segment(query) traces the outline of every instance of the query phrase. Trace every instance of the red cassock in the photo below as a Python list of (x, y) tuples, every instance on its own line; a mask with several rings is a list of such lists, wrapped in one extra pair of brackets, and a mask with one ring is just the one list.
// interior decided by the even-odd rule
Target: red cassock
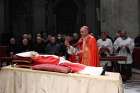
[(96, 40), (93, 36), (89, 35), (82, 40), (82, 44), (80, 44), (80, 47), (82, 52), (80, 54), (80, 63), (86, 65), (91, 66), (95, 66), (95, 67), (99, 66), (99, 57), (98, 48), (96, 42)]

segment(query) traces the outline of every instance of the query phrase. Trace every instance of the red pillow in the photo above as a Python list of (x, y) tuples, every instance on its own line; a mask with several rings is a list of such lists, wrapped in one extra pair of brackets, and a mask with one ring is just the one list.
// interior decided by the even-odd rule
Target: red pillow
[(48, 64), (39, 64), (41, 65), (36, 65), (32, 66), (32, 69), (37, 70), (50, 71), (54, 72), (67, 73), (71, 72), (70, 68), (69, 67), (59, 66), (61, 65)]
[(86, 66), (82, 64), (76, 63), (62, 63), (58, 65), (68, 67), (70, 68), (72, 72), (77, 72), (83, 70)]
[(75, 55), (69, 55), (68, 60), (72, 62), (77, 62), (78, 61)]
[(51, 56), (34, 56), (36, 57), (32, 57), (33, 63), (36, 64), (58, 64), (59, 62), (59, 58), (58, 58)]

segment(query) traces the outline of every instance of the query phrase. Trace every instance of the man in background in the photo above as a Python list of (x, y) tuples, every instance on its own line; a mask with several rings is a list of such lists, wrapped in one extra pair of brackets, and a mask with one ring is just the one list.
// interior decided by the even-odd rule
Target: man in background
[(118, 62), (121, 68), (120, 69), (121, 74), (126, 76), (125, 79), (129, 79), (131, 77), (132, 73), (131, 69), (132, 67), (132, 62), (133, 62), (132, 58), (132, 54), (134, 47), (134, 40), (127, 36), (127, 32), (125, 31), (121, 31), (120, 37), (117, 38), (114, 43), (114, 47), (116, 51), (116, 54), (117, 52), (119, 56), (126, 56), (127, 58), (127, 60), (125, 61), (120, 61)]
[(89, 28), (86, 26), (82, 26), (80, 29), (81, 38), (80, 38), (78, 42), (79, 44), (79, 49), (81, 50), (76, 53), (79, 55), (80, 55), (80, 63), (86, 65), (93, 66), (97, 67), (95, 66), (99, 66), (99, 57), (98, 48), (96, 43), (96, 39), (91, 35), (89, 33)]
[(99, 66), (100, 62), (99, 64), (99, 57), (98, 48), (96, 43), (96, 39), (90, 34), (89, 33), (89, 28), (86, 26), (82, 26), (80, 29), (80, 31), (81, 37), (75, 45), (75, 47), (72, 46), (68, 40), (65, 40), (65, 44), (67, 47), (67, 53), (73, 55), (75, 55), (77, 59), (77, 55), (78, 57), (78, 62), (85, 65), (89, 66), (93, 66), (95, 67)]

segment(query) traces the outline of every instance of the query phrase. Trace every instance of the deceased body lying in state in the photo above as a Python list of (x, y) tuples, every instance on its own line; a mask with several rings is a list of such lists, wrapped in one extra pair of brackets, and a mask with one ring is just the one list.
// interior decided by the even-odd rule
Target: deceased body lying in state
[(82, 74), (95, 75), (99, 75), (103, 74), (103, 67), (99, 67), (87, 66), (83, 64), (78, 63), (74, 63), (67, 60), (63, 57), (55, 56), (57, 55), (52, 55), (40, 54), (34, 51), (30, 51), (28, 52), (17, 53), (16, 55), (16, 58), (13, 58), (14, 64), (13, 62), (14, 66), (18, 67), (22, 67), (23, 66), (24, 68), (25, 64), (24, 66), (19, 64), (20, 63), (22, 62), (17, 63), (19, 62), (16, 61), (15, 63), (15, 60), (20, 59), (20, 61), (24, 61), (23, 62), (30, 59), (31, 60), (30, 65), (29, 67), (34, 70), (50, 71), (52, 72), (67, 73), (77, 73)]

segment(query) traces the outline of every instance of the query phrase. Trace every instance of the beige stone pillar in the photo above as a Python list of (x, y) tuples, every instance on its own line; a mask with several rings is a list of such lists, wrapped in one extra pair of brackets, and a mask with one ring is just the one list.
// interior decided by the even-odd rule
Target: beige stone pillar
[(140, 30), (139, 27), (139, 16), (138, 11), (139, 13), (138, 5), (139, 7), (138, 1), (140, 0), (101, 0), (101, 31), (106, 31), (110, 32), (111, 36), (114, 37), (116, 32), (119, 30), (125, 30), (127, 31), (129, 36), (134, 37), (138, 34)]

